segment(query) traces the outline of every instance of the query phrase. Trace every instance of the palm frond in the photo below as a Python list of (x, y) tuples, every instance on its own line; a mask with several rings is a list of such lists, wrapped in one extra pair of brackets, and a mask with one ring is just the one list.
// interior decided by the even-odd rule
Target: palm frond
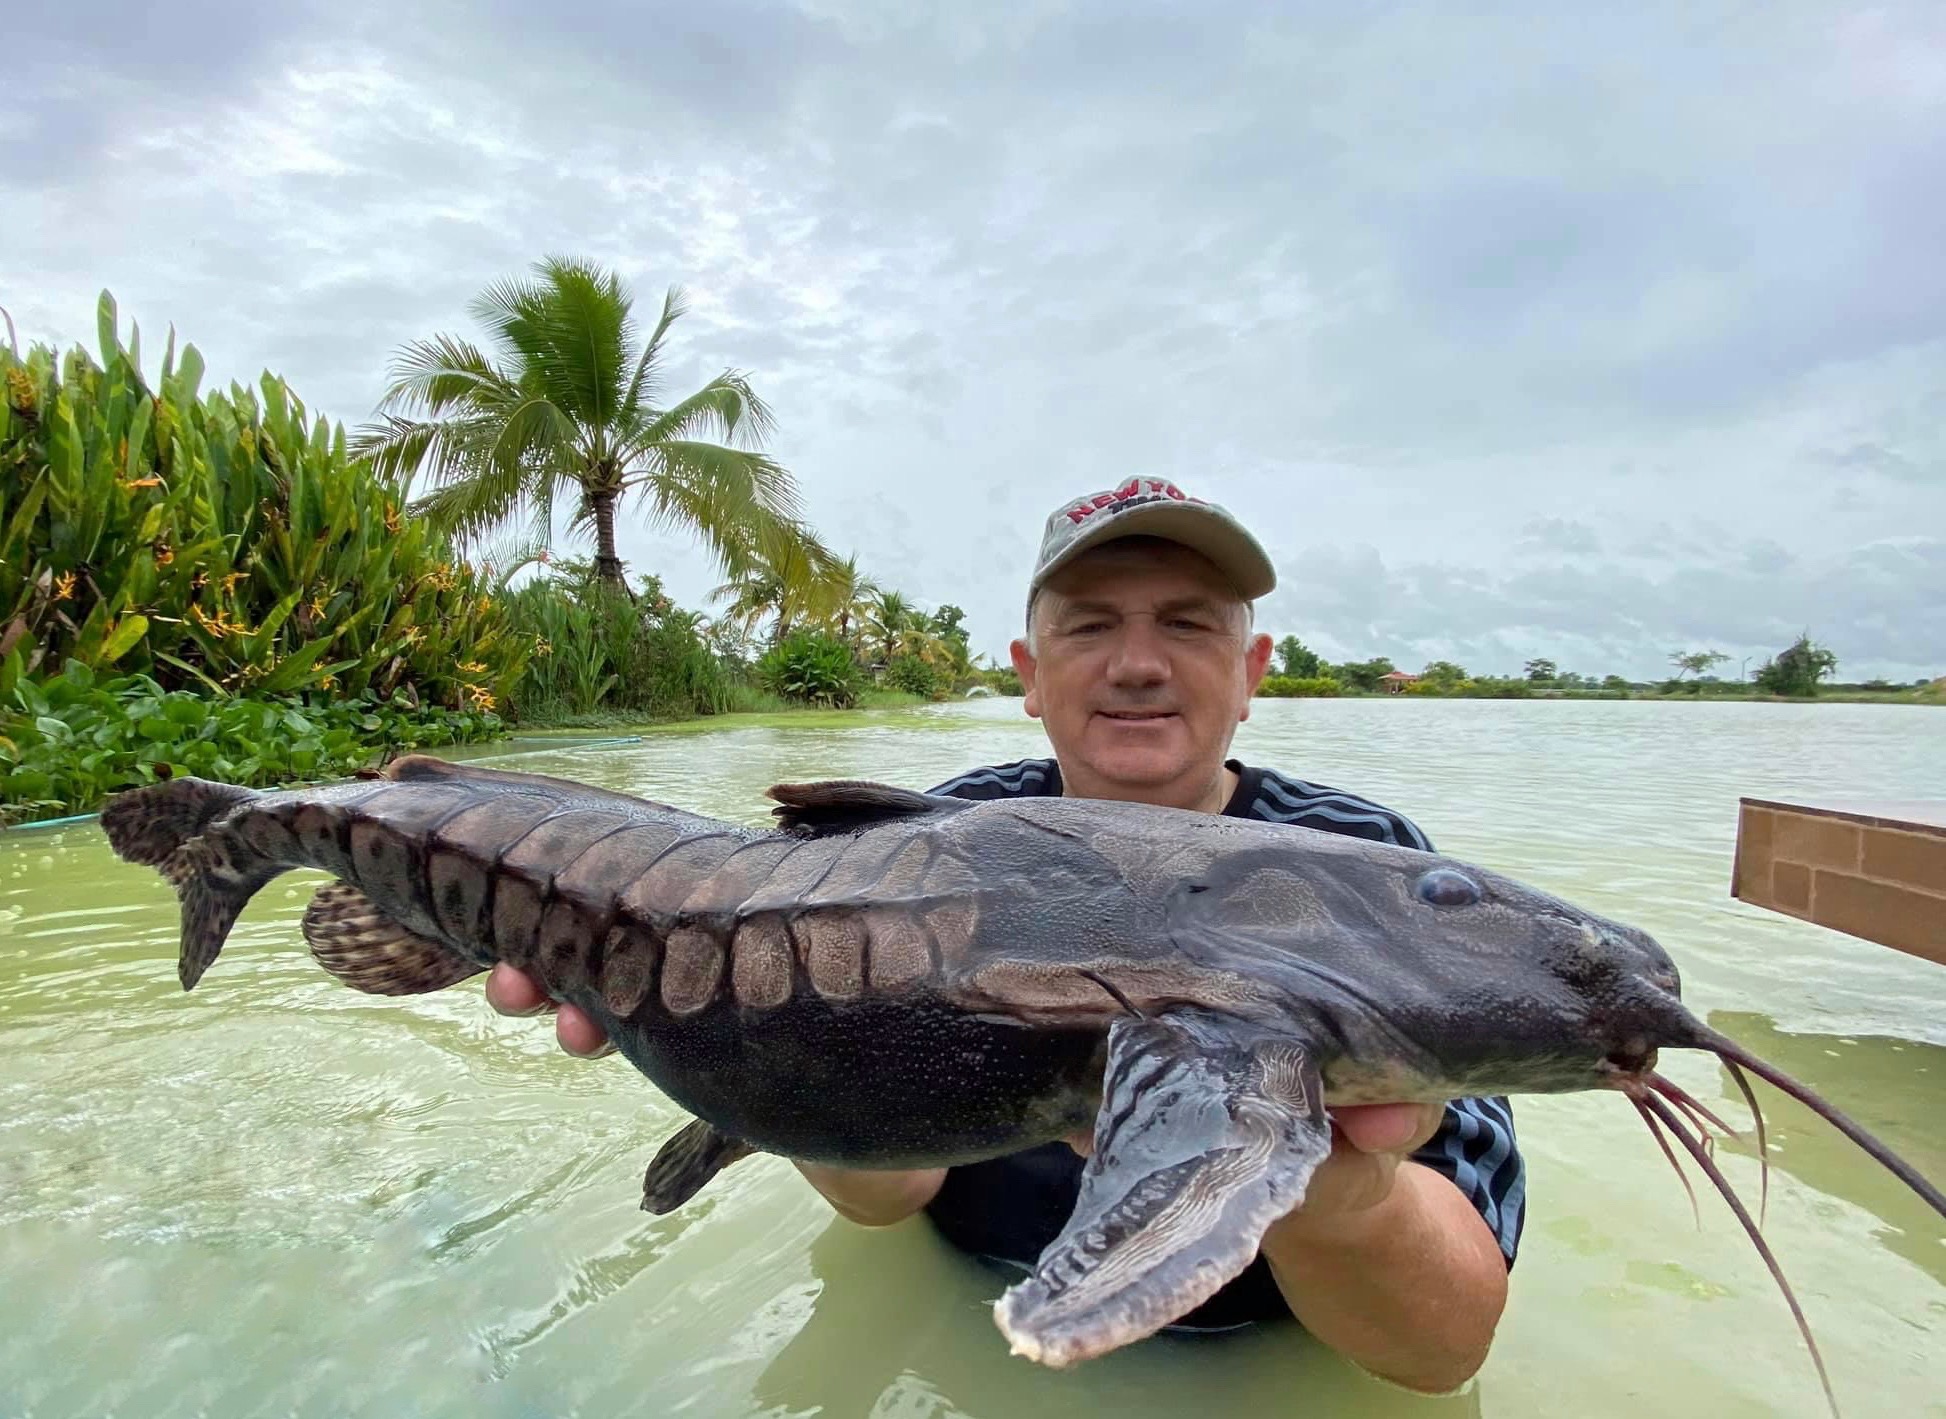
[(648, 493), (658, 516), (663, 513), (662, 489), (680, 487), (722, 509), (721, 521), (741, 516), (750, 518), (753, 529), (766, 517), (794, 523), (802, 519), (794, 481), (783, 467), (765, 454), (699, 441), (670, 439), (644, 450), (643, 469), (627, 478), (624, 489)]
[(481, 464), (471, 476), (460, 476), (421, 496), (411, 508), (457, 542), (472, 545), (522, 517), (524, 503), (531, 501), (525, 497), (525, 471), (517, 466), (501, 468)]
[(665, 293), (662, 313), (649, 339), (642, 349), (622, 405), (622, 413), (626, 419), (633, 420), (654, 403), (658, 390), (657, 371), (665, 338), (675, 321), (687, 313), (687, 303), (681, 288), (672, 285)]
[(632, 433), (624, 447), (630, 456), (639, 457), (642, 451), (660, 444), (710, 437), (741, 441), (756, 448), (775, 430), (775, 418), (768, 406), (751, 390), (745, 378), (732, 372), (721, 375), (677, 404), (646, 419), (639, 430)]
[(503, 281), (487, 289), (475, 304), (475, 312), (512, 354), (533, 388), (599, 437), (615, 420), (623, 405), (624, 379), (634, 362), (631, 300), (616, 274), (577, 260), (553, 256), (535, 265), (537, 279), (527, 282)]

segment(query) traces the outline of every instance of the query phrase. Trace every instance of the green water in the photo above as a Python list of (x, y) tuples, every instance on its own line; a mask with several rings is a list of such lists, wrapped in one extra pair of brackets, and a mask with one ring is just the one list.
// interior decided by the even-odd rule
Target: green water
[[(679, 1117), (626, 1063), (561, 1057), (544, 1022), (501, 1020), (482, 1004), (477, 981), (433, 997), (388, 1001), (344, 990), (307, 960), (295, 928), (313, 879), (282, 878), (259, 898), (196, 993), (176, 988), (174, 903), (154, 874), (113, 862), (92, 825), (0, 837), (0, 1416), (879, 1416), (1378, 1416), (1818, 1416), (1823, 1400), (1785, 1307), (1724, 1206), (1705, 1197), (1699, 1233), (1680, 1187), (1623, 1100), (1597, 1095), (1516, 1101), (1530, 1177), (1528, 1229), (1497, 1347), (1474, 1387), (1455, 1399), (1421, 1400), (1366, 1378), (1288, 1326), (1230, 1338), (1151, 1341), (1061, 1375), (1009, 1358), (987, 1310), (1001, 1283), (936, 1242), (922, 1221), (875, 1233), (840, 1221), (777, 1159), (740, 1164), (681, 1213), (658, 1220), (636, 1210), (641, 1167)], [(1737, 795), (1817, 791), (1946, 796), (1946, 716), (1919, 707), (1367, 701), (1265, 702), (1238, 736), (1241, 755), (1379, 798), (1414, 816), (1444, 850), (1498, 867), (1656, 932), (1683, 964), (1689, 998), (1714, 1022), (1840, 1102), (1937, 1180), (1946, 1178), (1946, 969), (1734, 903), (1727, 895)], [(1836, 1135), (1767, 1090), (1775, 1145), (1768, 1235), (1805, 1304), (1848, 1416), (1946, 1415), (1946, 1226)], [(979, 701), (805, 727), (751, 727), (505, 760), (755, 823), (772, 780), (867, 775), (922, 788), (968, 767), (1044, 751), (1018, 701)], [(1708, 1061), (1679, 1057), (1668, 1072), (1734, 1117), (1733, 1089)], [(1724, 1167), (1755, 1198), (1755, 1162), (1731, 1147)]]

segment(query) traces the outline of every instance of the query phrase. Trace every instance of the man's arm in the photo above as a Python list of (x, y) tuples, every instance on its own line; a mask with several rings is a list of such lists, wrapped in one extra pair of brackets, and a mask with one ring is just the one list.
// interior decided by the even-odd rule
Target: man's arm
[(940, 1168), (904, 1171), (860, 1171), (795, 1162), (796, 1169), (838, 1213), (855, 1223), (870, 1227), (888, 1226), (913, 1216), (933, 1200), (946, 1179), (946, 1169)]
[(1307, 1331), (1363, 1368), (1408, 1389), (1439, 1394), (1459, 1387), (1485, 1360), (1507, 1298), (1508, 1266), (1497, 1241), (1474, 1203), (1446, 1177), (1408, 1157), (1437, 1131), (1444, 1111), (1440, 1106), (1380, 1105), (1334, 1111), (1338, 1134), (1332, 1155), (1314, 1174), (1304, 1205), (1271, 1226), (1260, 1248), (1287, 1304)]

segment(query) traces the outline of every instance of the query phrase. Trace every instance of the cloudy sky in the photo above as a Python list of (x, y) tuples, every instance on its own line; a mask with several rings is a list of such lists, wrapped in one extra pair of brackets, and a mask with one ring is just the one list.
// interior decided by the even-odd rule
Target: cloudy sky
[[(965, 606), (978, 648), (1003, 657), (1043, 518), (1065, 496), (1156, 473), (1235, 509), (1259, 530), (1283, 574), (1259, 621), (1336, 657), (1448, 658), (1502, 673), (1541, 653), (1582, 672), (1661, 675), (1678, 647), (1763, 657), (1806, 628), (1838, 653), (1842, 678), (1946, 672), (1946, 6), (1812, 3), (1471, 6), (1210, 3), (694, 3), (101, 3), (13, 15), (0, 106), (0, 298), (26, 340), (92, 341), (94, 297), (106, 285), (154, 348), (171, 322), (223, 379), (281, 372), (311, 406), (353, 425), (368, 418), (401, 341), (468, 327), (469, 298), (556, 251), (614, 265), (650, 307), (672, 283), (691, 295), (672, 373), (689, 386), (730, 365), (745, 370), (780, 416), (774, 443), (826, 538), (923, 603)], [(623, 554), (695, 603), (717, 579), (693, 546), (632, 530)]]

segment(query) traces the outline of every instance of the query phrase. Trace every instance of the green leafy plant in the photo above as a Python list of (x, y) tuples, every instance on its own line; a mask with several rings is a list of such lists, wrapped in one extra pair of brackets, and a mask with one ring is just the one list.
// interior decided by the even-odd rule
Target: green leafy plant
[(908, 654), (895, 657), (886, 668), (882, 682), (889, 688), (927, 698), (939, 698), (943, 693), (942, 676), (927, 661), (916, 655)]
[(182, 773), (259, 787), (344, 777), (385, 752), (491, 739), (506, 732), (500, 717), (486, 710), (442, 708), (368, 690), (349, 696), (321, 694), (244, 699), (170, 690), (143, 674), (102, 678), (79, 660), (70, 660), (59, 675), (15, 685), (0, 716), (0, 815), (15, 822), (86, 812), (117, 791)]
[(1809, 697), (1818, 694), (1819, 683), (1835, 669), (1838, 660), (1833, 652), (1812, 642), (1808, 633), (1804, 633), (1786, 649), (1764, 663), (1753, 676), (1755, 686), (1771, 694), (1798, 697)]
[(1317, 653), (1309, 649), (1295, 635), (1287, 635), (1276, 643), (1276, 652), (1279, 661), (1278, 672), (1282, 677), (1300, 679), (1315, 678), (1320, 675), (1321, 661)]
[(527, 650), (487, 586), (424, 521), (406, 515), (407, 485), (348, 458), (343, 429), (311, 417), (282, 381), (266, 373), (255, 387), (199, 394), (204, 364), (192, 345), (177, 354), (172, 333), (154, 388), (142, 373), (139, 330), (123, 344), (114, 300), (104, 291), (99, 303), (100, 362), (78, 348), (63, 357), (38, 344), (23, 357), (0, 345), (0, 697), (74, 659), (97, 673), (146, 674), (164, 690), (191, 689), (214, 696), (277, 696), (315, 689), (352, 697), (368, 691), (451, 708), (492, 709), (521, 671)]
[(761, 683), (768, 689), (792, 702), (842, 708), (855, 705), (860, 674), (848, 646), (830, 636), (799, 632), (784, 639), (761, 658), (756, 669)]
[(1330, 697), (1341, 695), (1344, 687), (1337, 679), (1325, 676), (1298, 677), (1278, 675), (1266, 675), (1259, 685), (1258, 696), (1269, 698)]
[(612, 594), (589, 563), (572, 561), (551, 565), (550, 574), (533, 579), (507, 598), (514, 624), (532, 639), (533, 651), (512, 694), (513, 711), (519, 718), (553, 721), (603, 712), (665, 717), (719, 714), (731, 709), (733, 676), (706, 639), (699, 616), (676, 607), (655, 577), (646, 578), (640, 592), (626, 597)]

